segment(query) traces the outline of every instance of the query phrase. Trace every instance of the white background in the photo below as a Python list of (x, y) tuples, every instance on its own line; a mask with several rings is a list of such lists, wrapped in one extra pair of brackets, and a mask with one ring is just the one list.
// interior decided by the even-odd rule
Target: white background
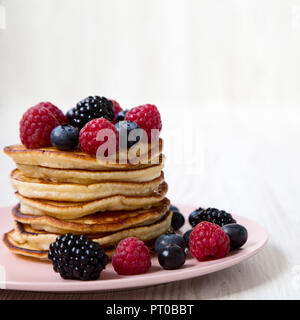
[[(300, 224), (299, 204), (300, 174), (299, 166), (300, 112), (300, 1), (262, 0), (258, 1), (142, 0), (82, 0), (0, 0), (6, 14), (4, 29), (0, 29), (0, 147), (18, 142), (18, 121), (27, 108), (41, 101), (50, 101), (66, 111), (87, 95), (102, 95), (118, 100), (125, 109), (144, 103), (155, 103), (161, 112), (163, 121), (162, 137), (165, 141), (165, 151), (168, 160), (165, 170), (166, 178), (169, 185), (169, 197), (174, 203), (213, 206), (254, 219), (266, 227), (270, 235), (270, 241), (264, 251), (250, 261), (229, 270), (178, 285), (169, 285), (162, 291), (152, 289), (151, 295), (158, 298), (300, 298), (300, 289), (295, 271), (300, 264), (299, 236)], [(11, 205), (16, 201), (8, 180), (9, 172), (14, 166), (11, 160), (1, 153), (0, 182), (1, 205)], [(150, 298), (149, 291), (138, 291), (137, 296)]]

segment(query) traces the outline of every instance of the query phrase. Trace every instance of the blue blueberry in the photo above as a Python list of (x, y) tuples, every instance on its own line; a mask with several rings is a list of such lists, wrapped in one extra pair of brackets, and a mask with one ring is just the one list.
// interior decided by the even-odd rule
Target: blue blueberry
[(124, 120), (126, 115), (129, 110), (123, 110), (119, 112), (116, 117), (116, 123), (117, 123)]
[(174, 230), (178, 230), (184, 225), (185, 221), (185, 219), (183, 215), (178, 211), (173, 211), (172, 222), (171, 220), (171, 225)]
[(180, 268), (184, 264), (186, 259), (186, 255), (183, 249), (179, 246), (175, 244), (171, 244), (167, 246), (166, 246), (163, 250), (159, 252), (158, 257), (159, 264), (165, 269), (167, 270), (171, 270)]
[(179, 207), (173, 206), (175, 205), (170, 205), (170, 209), (169, 210), (171, 211), (175, 211), (180, 212), (178, 208)]
[(230, 239), (230, 246), (232, 250), (237, 249), (244, 245), (246, 242), (248, 238), (248, 233), (246, 228), (240, 224), (232, 223), (233, 224), (229, 224), (225, 225), (222, 227), (223, 231), (227, 234)]
[[(139, 125), (137, 123), (130, 121), (120, 121), (115, 124), (115, 126), (119, 133), (120, 148), (124, 149), (129, 148), (135, 144), (140, 141), (140, 136), (138, 135), (142, 133), (137, 129), (141, 129)], [(134, 130), (137, 132), (133, 132), (130, 137), (130, 133)]]
[(186, 231), (183, 236), (183, 237), (185, 241), (186, 247), (189, 248), (189, 243), (190, 235), (193, 230), (194, 229), (189, 229), (191, 230)]
[(59, 126), (58, 126), (52, 130), (50, 137), (52, 146), (56, 147), (60, 150), (73, 150), (78, 144), (78, 129), (68, 124), (64, 124)]
[(158, 253), (163, 250), (166, 246), (171, 244), (175, 244), (179, 246), (184, 250), (185, 248), (185, 243), (184, 238), (179, 235), (175, 233), (171, 234), (164, 234), (157, 238), (155, 242), (155, 251)]

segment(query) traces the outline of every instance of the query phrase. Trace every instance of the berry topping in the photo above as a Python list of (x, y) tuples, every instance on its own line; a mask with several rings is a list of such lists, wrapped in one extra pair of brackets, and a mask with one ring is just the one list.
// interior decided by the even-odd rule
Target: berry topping
[(158, 257), (159, 264), (165, 269), (168, 270), (178, 269), (179, 268), (185, 263), (186, 257), (184, 250), (179, 246), (175, 244), (171, 244), (167, 246), (163, 249), (163, 250), (159, 252)]
[(203, 221), (207, 221), (218, 225), (222, 227), (223, 226), (227, 224), (233, 223), (237, 223), (235, 219), (233, 219), (232, 215), (223, 210), (219, 210), (214, 208), (209, 208), (205, 209), (201, 208), (198, 208), (198, 209), (191, 213), (189, 217), (189, 223), (190, 223), (192, 227), (194, 227), (199, 223)]
[(183, 215), (178, 211), (173, 211), (172, 219), (171, 224), (171, 225), (174, 230), (178, 230), (184, 225), (185, 221), (185, 219)]
[(141, 128), (145, 130), (148, 136), (148, 141), (151, 141), (151, 130), (156, 128), (159, 132), (153, 132), (154, 136), (154, 139), (157, 139), (162, 127), (161, 118), (160, 114), (156, 106), (154, 105), (149, 104), (145, 104), (131, 109), (132, 110), (129, 110), (125, 117), (125, 120), (136, 122)]
[(115, 123), (117, 123), (121, 121), (124, 121), (125, 119), (125, 117), (128, 112), (128, 110), (122, 110), (124, 111), (120, 111), (116, 116), (115, 119)]
[(225, 256), (229, 252), (230, 246), (230, 242), (229, 238), (223, 230), (218, 225), (205, 221), (198, 224), (190, 234), (189, 246), (191, 254), (199, 261), (205, 260), (211, 257), (221, 258)]
[(142, 134), (140, 129), (139, 125), (134, 122), (128, 121), (119, 121), (121, 122), (117, 122), (115, 126), (119, 134), (120, 148), (125, 149), (132, 147), (135, 144), (140, 141), (141, 135)]
[(60, 124), (64, 124), (68, 123), (68, 119), (67, 118), (61, 110), (57, 107), (51, 103), (49, 102), (42, 102), (38, 104), (40, 105), (38, 106), (42, 106), (48, 109), (56, 118)]
[(190, 235), (193, 230), (194, 229), (189, 229), (191, 230), (186, 231), (183, 236), (185, 243), (187, 248), (189, 248), (189, 243)]
[(76, 107), (68, 111), (67, 116), (69, 120), (70, 124), (78, 128), (82, 128), (85, 124), (94, 119), (103, 117), (109, 121), (113, 121), (114, 117), (114, 110), (113, 101), (109, 100), (104, 97), (96, 96), (90, 96), (77, 103)]
[(239, 224), (228, 224), (222, 227), (223, 231), (227, 234), (230, 240), (230, 246), (232, 250), (237, 249), (243, 246), (246, 242), (248, 238), (248, 234), (247, 229), (243, 226)]
[[(89, 122), (81, 129), (79, 139), (81, 150), (91, 155), (102, 157), (106, 157), (111, 155), (117, 151), (118, 145), (118, 134), (117, 130), (113, 124), (107, 120), (103, 118), (99, 118), (93, 120)], [(105, 150), (100, 150), (99, 147), (103, 145), (103, 144), (107, 144)], [(99, 151), (97, 155), (98, 148)]]
[(112, 99), (109, 99), (113, 102), (114, 112), (114, 116), (113, 123), (114, 123), (118, 122), (116, 120), (118, 113), (122, 112), (123, 109), (121, 108), (119, 103), (116, 101)]
[(20, 122), (20, 138), (22, 143), (28, 148), (40, 148), (47, 147), (51, 146), (50, 137), (51, 131), (60, 124), (57, 119), (49, 109), (39, 104), (35, 106), (28, 109), (24, 114)]
[(67, 234), (65, 235), (61, 235), (57, 237), (55, 242), (51, 243), (49, 249), (48, 257), (52, 262), (54, 271), (59, 273), (61, 277), (65, 279), (88, 280), (95, 280), (99, 278), (101, 272), (106, 266), (108, 262), (108, 258), (104, 251), (99, 244), (89, 239), (84, 235), (77, 235)]
[(78, 144), (78, 129), (72, 126), (67, 124), (63, 124), (53, 129), (50, 136), (52, 146), (53, 146), (61, 150), (73, 150)]
[(155, 251), (158, 253), (163, 250), (166, 246), (171, 244), (175, 244), (179, 246), (184, 250), (185, 248), (185, 242), (183, 238), (179, 235), (175, 233), (166, 233), (168, 234), (164, 234), (158, 237), (155, 242)]
[(151, 258), (149, 250), (147, 246), (142, 241), (137, 238), (129, 237), (119, 242), (118, 246), (117, 246), (115, 254), (113, 255), (112, 262), (115, 271), (119, 274), (123, 275), (127, 275), (142, 274), (147, 272), (151, 266)]

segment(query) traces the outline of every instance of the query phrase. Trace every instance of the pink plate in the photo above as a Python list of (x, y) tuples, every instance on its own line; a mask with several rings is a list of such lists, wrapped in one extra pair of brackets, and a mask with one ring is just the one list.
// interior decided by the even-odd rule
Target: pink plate
[[(161, 268), (157, 261), (157, 257), (153, 256), (152, 261), (152, 266), (149, 272), (143, 275), (127, 276), (121, 276), (115, 273), (110, 263), (104, 271), (103, 271), (99, 280), (86, 282), (61, 279), (59, 275), (52, 270), (52, 265), (48, 262), (41, 262), (12, 254), (1, 241), (0, 248), (0, 288), (5, 289), (32, 291), (91, 291), (122, 290), (161, 284), (200, 276), (233, 266), (249, 258), (254, 255), (265, 245), (268, 237), (266, 231), (259, 225), (253, 221), (239, 216), (235, 216), (238, 222), (246, 227), (248, 231), (248, 240), (242, 249), (232, 252), (224, 258), (202, 262), (199, 262), (192, 258), (188, 258), (184, 266), (177, 270), (166, 271)], [(10, 212), (10, 208), (0, 208), (0, 234), (7, 232), (12, 226), (12, 218)], [(190, 206), (178, 206), (187, 219), (189, 213), (195, 209)], [(188, 230), (188, 222), (182, 230)]]

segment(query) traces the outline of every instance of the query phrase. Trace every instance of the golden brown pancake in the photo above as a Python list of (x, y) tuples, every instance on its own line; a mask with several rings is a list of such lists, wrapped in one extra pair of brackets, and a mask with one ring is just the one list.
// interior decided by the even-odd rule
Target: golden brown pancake
[(160, 203), (148, 209), (143, 209), (132, 211), (117, 211), (96, 213), (80, 218), (69, 220), (63, 220), (48, 216), (39, 216), (27, 214), (23, 214), (20, 210), (19, 204), (12, 209), (12, 214), (15, 219), (20, 222), (29, 225), (36, 230), (43, 230), (49, 232), (60, 233), (62, 234), (70, 232), (76, 234), (95, 234), (113, 232), (128, 228), (134, 226), (151, 224), (159, 220), (169, 210), (170, 202), (166, 197)]
[(38, 178), (30, 178), (26, 176), (19, 170), (15, 168), (10, 175), (10, 180), (13, 187), (18, 193), (27, 198), (42, 199), (57, 201), (78, 202), (95, 200), (116, 195), (133, 196), (139, 196), (148, 195), (158, 190), (160, 184), (164, 181), (164, 176), (162, 172), (159, 178), (145, 182), (129, 182), (109, 181), (105, 181), (88, 185), (73, 184), (67, 183), (56, 183)]
[[(58, 234), (38, 232), (30, 229), (26, 231), (23, 225), (19, 223), (16, 223), (15, 227), (16, 228), (4, 234), (3, 241), (7, 248), (14, 253), (40, 259), (47, 259), (48, 249), (51, 242), (55, 241)], [(92, 236), (92, 240), (99, 243), (104, 248), (107, 255), (111, 258), (115, 247), (119, 241), (128, 237), (136, 237), (147, 243), (154, 240), (170, 228), (172, 216), (172, 212), (168, 212), (161, 220), (151, 225), (137, 227), (131, 228), (104, 236)]]
[(105, 181), (112, 181), (141, 182), (150, 181), (159, 177), (164, 166), (165, 157), (161, 155), (157, 164), (144, 168), (133, 170), (108, 170), (100, 171), (69, 169), (58, 169), (39, 166), (17, 164), (18, 169), (26, 176), (32, 178), (39, 178), (45, 180), (54, 182), (80, 184), (90, 184)]
[[(159, 140), (151, 145), (140, 143), (141, 149), (142, 149), (140, 159), (134, 158), (130, 159), (123, 164), (113, 161), (97, 159), (94, 157), (80, 151), (62, 151), (52, 147), (35, 149), (28, 149), (22, 145), (14, 145), (5, 147), (4, 152), (13, 159), (16, 163), (26, 165), (37, 166), (41, 166), (50, 168), (65, 169), (97, 170), (120, 170), (124, 169), (129, 170), (143, 168), (151, 166), (152, 160), (158, 158), (162, 151), (163, 145), (162, 139)], [(137, 160), (138, 162), (134, 164)]]
[(40, 215), (47, 215), (63, 219), (74, 219), (98, 212), (128, 210), (135, 210), (143, 208), (149, 208), (163, 200), (168, 190), (168, 186), (166, 182), (163, 182), (159, 187), (157, 191), (145, 196), (129, 196), (117, 195), (87, 202), (63, 202), (48, 200), (27, 198), (18, 193), (16, 195), (20, 202), (21, 206), (21, 212), (25, 214)]

